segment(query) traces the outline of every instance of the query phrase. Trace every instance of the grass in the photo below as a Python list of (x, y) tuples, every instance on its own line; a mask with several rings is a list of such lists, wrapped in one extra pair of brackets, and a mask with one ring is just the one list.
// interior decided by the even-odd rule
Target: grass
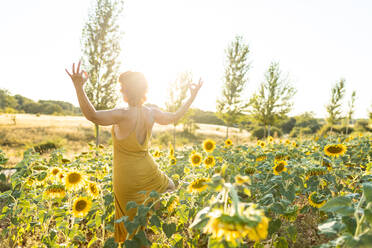
[[(22, 154), (26, 149), (49, 142), (54, 144), (58, 147), (64, 148), (66, 157), (71, 158), (80, 152), (87, 151), (89, 142), (95, 142), (94, 125), (83, 117), (79, 116), (59, 116), (22, 114), (0, 114), (0, 149), (3, 150), (9, 159), (7, 166), (12, 167), (22, 159)], [(211, 138), (217, 141), (225, 140), (226, 126), (203, 124), (197, 124), (198, 128), (194, 134), (184, 133), (182, 125), (178, 125), (176, 129), (176, 142), (178, 146), (190, 145), (201, 142), (207, 138)], [(173, 140), (173, 125), (162, 126), (155, 124), (153, 130), (151, 142), (153, 147), (163, 147)], [(239, 129), (233, 128), (229, 128), (230, 138), (236, 143), (248, 142), (249, 134), (245, 131), (239, 132)], [(100, 140), (103, 145), (111, 145), (111, 126), (102, 126), (100, 130)]]

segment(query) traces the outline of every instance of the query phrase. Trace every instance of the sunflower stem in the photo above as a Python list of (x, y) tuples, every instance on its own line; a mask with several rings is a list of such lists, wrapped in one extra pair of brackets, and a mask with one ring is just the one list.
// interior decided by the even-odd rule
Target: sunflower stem
[(357, 225), (354, 236), (355, 238), (358, 237), (359, 234), (361, 230), (361, 225), (364, 220), (364, 214), (362, 218), (359, 218), (359, 211), (365, 199), (365, 197), (364, 193), (363, 193), (361, 198), (354, 213), (354, 216), (356, 220), (357, 224)]

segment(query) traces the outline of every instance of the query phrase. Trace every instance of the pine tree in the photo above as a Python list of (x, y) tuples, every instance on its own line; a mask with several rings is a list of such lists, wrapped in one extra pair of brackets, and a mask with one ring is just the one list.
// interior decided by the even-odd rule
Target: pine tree
[[(88, 19), (82, 31), (82, 39), (83, 65), (89, 76), (89, 80), (86, 84), (85, 89), (86, 93), (96, 110), (100, 110), (109, 109), (115, 107), (118, 97), (116, 91), (116, 87), (120, 64), (118, 60), (121, 50), (120, 43), (122, 34), (118, 23), (123, 7), (123, 0), (97, 0), (90, 11)], [(96, 143), (97, 147), (99, 143), (99, 125), (95, 124)]]
[(265, 75), (265, 79), (260, 85), (258, 93), (254, 93), (250, 100), (250, 107), (249, 112), (256, 121), (260, 124), (264, 126), (268, 137), (270, 134), (270, 127), (277, 123), (280, 120), (284, 119), (288, 113), (292, 110), (293, 104), (291, 101), (292, 98), (296, 92), (295, 88), (290, 85), (287, 78), (283, 77), (279, 68), (279, 64), (272, 62), (269, 67)]
[(248, 46), (243, 41), (242, 37), (236, 36), (234, 41), (232, 41), (226, 50), (227, 60), (227, 65), (225, 69), (224, 82), (222, 94), (221, 98), (217, 100), (217, 114), (219, 118), (223, 120), (226, 126), (226, 138), (228, 138), (229, 132), (229, 127), (237, 123), (239, 117), (246, 106), (241, 96), (247, 82), (247, 73), (250, 67), (250, 63), (248, 61), (248, 56), (250, 51)]

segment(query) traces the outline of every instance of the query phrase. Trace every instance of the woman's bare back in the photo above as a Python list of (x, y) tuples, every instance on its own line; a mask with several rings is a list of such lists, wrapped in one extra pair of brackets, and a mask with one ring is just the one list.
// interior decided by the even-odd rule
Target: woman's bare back
[(128, 118), (114, 125), (114, 132), (117, 139), (120, 140), (127, 138), (132, 132), (135, 132), (137, 140), (142, 146), (145, 141), (147, 133), (149, 131), (148, 135), (151, 136), (152, 128), (154, 124), (154, 118), (152, 113), (152, 109), (145, 106), (140, 107), (135, 107), (127, 109)]

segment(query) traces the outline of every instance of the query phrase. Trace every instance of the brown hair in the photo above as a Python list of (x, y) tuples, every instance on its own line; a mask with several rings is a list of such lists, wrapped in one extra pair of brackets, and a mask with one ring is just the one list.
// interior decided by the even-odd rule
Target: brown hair
[(146, 79), (142, 73), (138, 72), (127, 71), (119, 75), (119, 82), (122, 84), (123, 88), (124, 93), (125, 92), (126, 100), (130, 106), (141, 106), (146, 100), (146, 95), (148, 87), (148, 84)]

